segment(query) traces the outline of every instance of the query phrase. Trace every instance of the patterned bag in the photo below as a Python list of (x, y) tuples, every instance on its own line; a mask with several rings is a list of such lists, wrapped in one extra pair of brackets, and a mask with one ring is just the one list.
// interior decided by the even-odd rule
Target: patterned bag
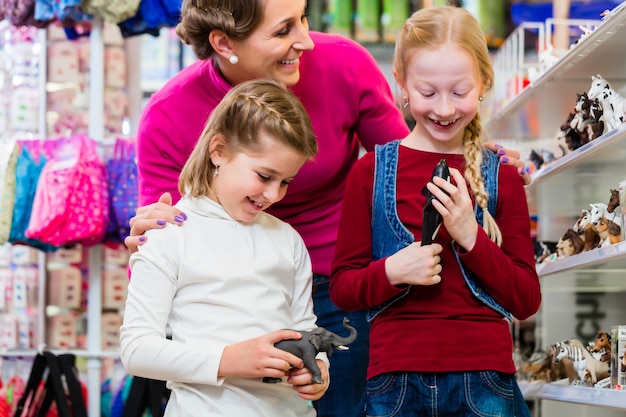
[(37, 240), (27, 238), (25, 234), (27, 226), (28, 226), (38, 182), (41, 172), (47, 160), (43, 155), (36, 160), (26, 144), (22, 148), (21, 152), (17, 160), (16, 173), (15, 200), (13, 211), (13, 220), (10, 233), (9, 242), (25, 244), (47, 252), (56, 251), (56, 247), (44, 243)]
[(116, 140), (113, 158), (108, 161), (106, 166), (108, 179), (108, 186), (110, 205), (110, 224), (107, 236), (110, 240), (121, 242), (130, 234), (130, 230), (129, 221), (134, 215), (137, 209), (138, 195), (137, 164), (135, 159), (136, 153), (135, 140), (119, 138)]
[(139, 7), (140, 0), (83, 0), (80, 9), (89, 14), (102, 17), (107, 22), (115, 24), (118, 23), (135, 15)]
[(0, 142), (0, 244), (6, 243), (9, 239), (12, 222), (15, 197), (16, 171), (17, 158), (19, 153), (19, 146), (15, 140), (4, 142)]
[(101, 242), (105, 234), (109, 208), (105, 166), (98, 157), (95, 141), (83, 135), (76, 135), (69, 138), (63, 138), (57, 148), (57, 153), (46, 163), (41, 174), (34, 200), (29, 225), (25, 233), (26, 237), (39, 240), (57, 247), (79, 243), (85, 246), (90, 246)]
[(44, 28), (49, 25), (52, 19), (39, 19), (35, 18), (36, 0), (3, 0), (0, 9), (2, 12), (1, 18), (6, 18), (15, 26), (30, 26)]

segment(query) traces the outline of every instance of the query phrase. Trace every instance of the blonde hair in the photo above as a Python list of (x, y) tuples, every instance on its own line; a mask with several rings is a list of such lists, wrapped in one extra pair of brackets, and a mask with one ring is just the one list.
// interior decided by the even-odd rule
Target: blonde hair
[(178, 185), (181, 195), (188, 194), (193, 197), (205, 196), (209, 194), (216, 167), (211, 160), (211, 143), (217, 138), (221, 139), (217, 144), (220, 150), (229, 156), (244, 151), (261, 151), (263, 146), (259, 139), (259, 133), (263, 132), (279, 142), (290, 147), (310, 160), (317, 154), (317, 143), (308, 114), (301, 103), (292, 92), (276, 81), (267, 79), (257, 79), (238, 84), (229, 91), (211, 114), (195, 147), (180, 174)]
[(249, 37), (250, 35), (262, 21), (264, 17), (265, 0), (184, 0), (181, 6), (181, 20), (176, 27), (176, 32), (182, 42), (191, 46), (196, 56), (202, 60), (212, 57), (215, 52), (209, 41), (209, 35), (212, 30), (219, 30), (223, 32), (232, 40), (243, 40)]
[[(452, 42), (465, 51), (473, 58), (481, 85), (485, 92), (489, 91), (493, 85), (494, 73), (484, 34), (479, 23), (473, 15), (465, 9), (451, 6), (434, 6), (420, 9), (407, 19), (396, 39), (395, 52), (393, 66), (398, 79), (406, 80), (405, 67), (411, 53), (415, 48), (433, 48), (448, 42)], [(466, 166), (464, 175), (470, 186), (477, 204), (483, 210), (483, 227), (491, 240), (500, 245), (502, 241), (501, 232), (488, 208), (488, 196), (480, 170), (483, 153), (486, 149), (483, 142), (480, 115), (478, 112), (473, 120), (466, 126), (463, 141)]]

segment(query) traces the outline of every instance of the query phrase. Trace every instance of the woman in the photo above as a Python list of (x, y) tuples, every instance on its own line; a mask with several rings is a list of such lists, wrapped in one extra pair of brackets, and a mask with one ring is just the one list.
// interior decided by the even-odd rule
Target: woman
[[(328, 284), (346, 178), (351, 166), (357, 161), (361, 146), (370, 151), (375, 145), (406, 136), (409, 130), (401, 113), (396, 106), (388, 83), (372, 56), (359, 44), (340, 36), (309, 32), (305, 12), (306, 0), (248, 0), (244, 3), (226, 0), (184, 0), (181, 12), (182, 19), (176, 30), (179, 37), (192, 47), (199, 61), (184, 69), (152, 96), (141, 117), (138, 134), (139, 204), (144, 206), (131, 221), (131, 235), (125, 242), (132, 252), (148, 238), (142, 234), (148, 229), (163, 228), (167, 222), (182, 225), (185, 218), (184, 213), (170, 206), (180, 198), (176, 188), (179, 173), (192, 150), (209, 114), (233, 85), (255, 78), (273, 78), (289, 86), (305, 107), (311, 119), (318, 142), (319, 153), (315, 160), (305, 164), (291, 183), (287, 196), (268, 211), (293, 226), (302, 236), (311, 256), (314, 275), (314, 305), (318, 325), (341, 335), (343, 318), (347, 316), (359, 335), (348, 351), (335, 351), (330, 359), (331, 386), (324, 397), (315, 403), (319, 416), (347, 416), (354, 413), (364, 389), (368, 354), (368, 326), (363, 312), (346, 313), (336, 308), (328, 297)], [(517, 152), (500, 149), (499, 153), (510, 164), (523, 168)]]

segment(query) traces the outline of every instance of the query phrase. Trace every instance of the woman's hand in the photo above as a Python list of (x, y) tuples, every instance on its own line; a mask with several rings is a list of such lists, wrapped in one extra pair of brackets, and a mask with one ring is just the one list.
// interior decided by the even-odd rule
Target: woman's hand
[(164, 228), (167, 222), (174, 224), (181, 225), (187, 218), (184, 212), (172, 206), (172, 198), (170, 192), (166, 192), (160, 196), (157, 203), (152, 204), (138, 208), (136, 215), (130, 219), (130, 235), (124, 239), (124, 243), (131, 253), (136, 252), (138, 247), (146, 242), (147, 238), (143, 234), (148, 230), (153, 229)]
[(518, 173), (523, 177), (524, 184), (526, 185), (530, 184), (531, 180), (530, 176), (526, 170), (525, 163), (521, 159), (520, 153), (517, 151), (505, 148), (498, 144), (494, 142), (486, 142), (485, 145), (487, 148), (498, 155), (501, 163), (508, 165), (511, 165), (517, 168)]
[(321, 375), (324, 382), (323, 384), (312, 383), (312, 374), (307, 368), (293, 368), (288, 374), (287, 383), (292, 384), (295, 391), (297, 391), (300, 398), (313, 401), (320, 399), (329, 387), (329, 375), (327, 366), (325, 362), (319, 359), (315, 360), (321, 371)]
[(300, 339), (303, 335), (293, 330), (278, 330), (262, 336), (244, 341), (228, 346), (224, 349), (218, 371), (218, 377), (264, 378), (262, 377), (281, 378), (287, 375), (292, 368), (300, 368), (304, 367), (303, 360), (292, 354), (274, 346), (277, 342), (288, 339)]

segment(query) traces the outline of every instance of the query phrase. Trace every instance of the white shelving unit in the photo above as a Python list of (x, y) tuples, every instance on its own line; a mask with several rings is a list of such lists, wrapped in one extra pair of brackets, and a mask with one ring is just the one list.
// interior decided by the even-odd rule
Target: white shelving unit
[[(596, 30), (579, 42), (524, 90), (487, 119), (485, 126), (489, 139), (520, 150), (523, 156), (532, 149), (538, 151), (549, 146), (558, 149), (557, 135), (562, 124), (573, 109), (577, 93), (588, 92), (592, 76), (600, 74), (622, 95), (626, 95), (626, 11), (625, 2), (606, 17)], [(539, 265), (537, 269), (542, 282), (543, 304), (539, 314), (541, 347), (575, 336), (575, 331), (587, 328), (591, 322), (600, 325), (603, 330), (610, 330), (610, 325), (626, 324), (626, 308), (623, 303), (626, 292), (626, 241), (617, 244)], [(530, 206), (538, 213), (538, 240), (557, 241), (567, 229), (572, 227), (581, 209), (588, 209), (590, 203), (608, 202), (611, 189), (616, 189), (620, 181), (626, 179), (626, 123), (619, 128), (602, 136), (535, 172), (531, 183), (527, 188)], [(522, 389), (527, 399), (551, 400), (541, 402), (542, 417), (566, 413), (572, 416), (623, 416), (626, 409), (626, 391), (564, 385), (557, 383), (521, 383)], [(576, 407), (569, 409), (565, 403), (574, 403)], [(595, 314), (593, 321), (584, 318)]]

